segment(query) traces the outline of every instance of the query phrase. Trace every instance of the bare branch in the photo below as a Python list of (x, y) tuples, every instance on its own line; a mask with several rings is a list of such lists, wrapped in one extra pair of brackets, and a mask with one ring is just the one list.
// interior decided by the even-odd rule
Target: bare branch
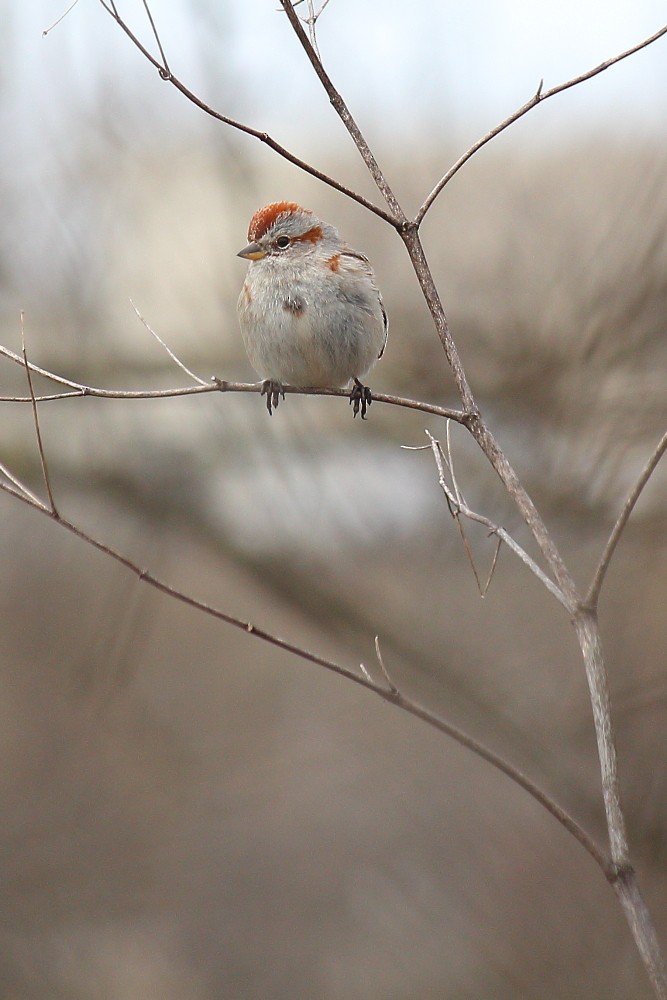
[(503, 539), (499, 536), (498, 536), (495, 550), (487, 578), (482, 591), (482, 596), (485, 596), (490, 586), (496, 567)]
[[(451, 446), (451, 423), (447, 420), (446, 425), (447, 465), (449, 470), (456, 499), (458, 503), (462, 501), (465, 503), (465, 499), (462, 495), (459, 489), (456, 477)], [(442, 456), (442, 450), (439, 446), (440, 453)], [(429, 433), (429, 439), (433, 440)]]
[[(81, 384), (60, 376), (29, 362), (27, 365), (27, 369), (34, 373), (38, 374), (78, 391), (70, 395), (79, 395), (85, 393), (86, 387)], [(22, 367), (26, 367), (23, 357), (10, 350), (2, 345), (0, 345), (0, 356), (3, 356)], [(0, 401), (20, 401), (31, 402), (31, 397), (0, 397)]]
[(616, 879), (612, 880), (612, 885), (622, 905), (633, 936), (643, 960), (658, 1000), (667, 1000), (667, 978), (657, 935), (649, 912), (640, 891), (635, 870), (630, 865), (621, 871)]
[(28, 362), (25, 344), (24, 315), (22, 310), (20, 315), (21, 327), (21, 337), (22, 351), (26, 375), (29, 387), (36, 437), (42, 472), (51, 510), (56, 515), (57, 511), (51, 487), (47, 464), (43, 446), (36, 401), (33, 387), (31, 371)]
[(399, 232), (404, 243), (434, 323), (436, 330), (454, 377), (458, 391), (466, 411), (473, 415), (479, 412), (454, 340), (451, 334), (442, 302), (416, 226), (409, 226)]
[(573, 624), (578, 638), (584, 661), (594, 721), (600, 767), (603, 800), (605, 809), (612, 859), (619, 870), (629, 865), (629, 853), (625, 821), (621, 804), (617, 757), (612, 723), (608, 677), (603, 655), (597, 614), (584, 608), (578, 608), (573, 618)]
[[(78, 383), (29, 362), (28, 367), (30, 371), (68, 387), (71, 391), (34, 396), (36, 403), (88, 396), (109, 399), (122, 399), (126, 400), (167, 398), (215, 392), (261, 393), (263, 383), (245, 383), (231, 382), (215, 378), (211, 382), (169, 389), (149, 390), (127, 390), (105, 389)], [(373, 392), (373, 401), (406, 408), (465, 423), (468, 417), (462, 411), (393, 395)], [(349, 398), (349, 391), (341, 388), (304, 388), (284, 386), (284, 393), (303, 396), (327, 396)], [(0, 355), (23, 366), (22, 357), (0, 344)], [(32, 396), (18, 396), (0, 395), (0, 402), (32, 403)]]
[[(324, 0), (319, 10), (316, 13), (313, 0), (306, 0), (308, 11), (308, 17), (303, 20), (308, 26), (311, 44), (316, 52), (319, 59), (321, 60), (321, 56), (317, 42), (316, 31), (316, 27), (317, 21), (323, 12), (330, 0)], [(299, 0), (295, 0), (294, 5), (295, 7), (301, 4), (304, 0)]]
[(42, 37), (46, 37), (62, 20), (64, 20), (71, 11), (77, 4), (79, 0), (73, 0), (69, 7), (65, 10), (63, 14), (59, 16), (55, 22), (51, 24), (49, 28), (42, 30)]
[(385, 665), (380, 646), (379, 636), (375, 635), (375, 645), (376, 657), (389, 691), (393, 695), (399, 695), (399, 690), (398, 689), (391, 679)]
[(190, 377), (195, 382), (201, 386), (209, 387), (209, 383), (206, 382), (187, 368), (184, 364), (167, 345), (152, 327), (148, 323), (139, 311), (130, 297), (130, 302), (138, 318), (148, 331), (164, 349), (170, 357), (184, 373)]
[(373, 683), (372, 677), (369, 672), (363, 663), (364, 662), (360, 662), (359, 666), (362, 673), (365, 679), (369, 681), (372, 685)]
[(643, 469), (638, 479), (625, 502), (606, 544), (585, 599), (586, 606), (592, 609), (597, 606), (602, 586), (613, 555), (617, 545), (635, 506), (641, 494), (661, 459), (667, 450), (667, 431), (661, 439)]
[(353, 140), (373, 179), (393, 214), (392, 225), (396, 226), (406, 221), (406, 217), (399, 203), (385, 177), (367, 142), (342, 97), (332, 82), (308, 37), (295, 11), (291, 0), (279, 0), (296, 35), (327, 94), (331, 103)]
[(532, 98), (501, 123), (496, 126), (474, 144), (460, 157), (440, 180), (428, 196), (415, 216), (414, 223), (419, 226), (432, 205), (443, 189), (467, 161), (480, 149), (507, 128), (545, 100), (584, 82), (601, 73), (619, 62), (652, 44), (667, 33), (667, 25), (657, 32), (622, 53), (607, 60), (594, 68), (547, 91), (543, 91), (543, 80)]
[(21, 493), (14, 494), (18, 496), (22, 493), (30, 504), (35, 507), (46, 513), (52, 513), (52, 510), (46, 505), (2, 463), (0, 463), (0, 472)]
[(140, 41), (110, 3), (105, 0), (99, 0), (100, 3), (136, 47), (160, 74), (160, 76), (172, 85), (204, 113), (218, 121), (259, 140), (280, 156), (307, 173), (355, 201), (393, 226), (397, 226), (397, 221), (392, 214), (377, 206), (361, 195), (301, 159), (281, 145), (267, 133), (251, 127), (219, 113), (199, 98), (171, 73), (166, 76), (163, 67)]
[[(431, 448), (438, 470), (439, 484), (449, 503), (454, 515), (458, 512), (469, 519), (483, 525), (501, 541), (505, 542), (558, 601), (569, 611), (570, 606), (565, 596), (559, 588), (544, 572), (505, 529), (495, 524), (488, 518), (473, 511), (464, 503), (462, 497), (454, 495), (447, 484), (440, 444), (427, 430), (426, 433), (431, 443)], [(497, 558), (497, 552), (494, 561), (494, 565)]]
[[(445, 457), (440, 442), (436, 442), (427, 430), (427, 433), (431, 441), (439, 474), (440, 484), (444, 491), (450, 513), (456, 523), (480, 596), (484, 598), (486, 588), (483, 588), (477, 570), (472, 550), (467, 537), (463, 521), (461, 517), (461, 505), (465, 503), (458, 486), (451, 449), (451, 436), (450, 432), (451, 424), (447, 420), (446, 432), (447, 457)], [(453, 493), (452, 497), (446, 483), (444, 472), (444, 462), (447, 466), (452, 483)], [(489, 573), (488, 581), (492, 577)]]
[(147, 0), (143, 0), (143, 4), (154, 36), (163, 62), (163, 71), (161, 74), (165, 80), (171, 76), (171, 74), (158, 32), (157, 31)]
[(78, 538), (122, 565), (140, 580), (167, 596), (236, 628), (258, 639), (290, 653), (305, 661), (325, 669), (372, 692), (385, 701), (396, 706), (446, 735), (500, 771), (521, 787), (565, 828), (591, 856), (609, 881), (613, 881), (617, 875), (609, 859), (590, 836), (563, 808), (517, 768), (458, 728), (399, 692), (391, 682), (389, 689), (373, 681), (365, 668), (359, 673), (303, 648), (249, 622), (235, 617), (168, 584), (134, 562), (122, 553), (86, 532), (59, 514), (12, 487), (0, 482), (0, 490), (44, 514)]
[(511, 464), (495, 439), (479, 411), (456, 346), (450, 332), (443, 305), (421, 242), (417, 228), (413, 225), (399, 230), (405, 244), (448, 361), (452, 370), (464, 407), (465, 419), (459, 422), (464, 423), (498, 475), (531, 531), (567, 603), (568, 611), (573, 613), (579, 603), (579, 596), (575, 583), (542, 518)]

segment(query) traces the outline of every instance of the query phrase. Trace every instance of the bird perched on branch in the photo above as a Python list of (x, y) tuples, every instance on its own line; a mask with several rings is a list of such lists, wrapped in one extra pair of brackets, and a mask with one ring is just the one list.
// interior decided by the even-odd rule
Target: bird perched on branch
[(354, 382), (350, 395), (355, 417), (360, 410), (363, 419), (372, 400), (371, 390), (360, 381), (383, 354), (387, 337), (387, 317), (371, 266), (364, 255), (346, 245), (334, 227), (316, 217), (312, 212), (288, 201), (269, 204), (252, 215), (248, 232), (248, 245), (237, 255), (251, 261), (238, 303), (239, 322), (249, 360), (264, 382), (262, 390), (270, 415), (277, 406), (285, 384), (303, 388), (345, 387)]

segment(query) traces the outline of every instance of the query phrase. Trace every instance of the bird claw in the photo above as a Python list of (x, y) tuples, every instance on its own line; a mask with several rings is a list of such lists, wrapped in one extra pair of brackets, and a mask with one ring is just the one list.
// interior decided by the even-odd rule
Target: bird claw
[(372, 402), (372, 394), (370, 388), (364, 385), (355, 377), (353, 387), (350, 394), (350, 405), (353, 405), (353, 415), (356, 419), (357, 414), (361, 411), (361, 418), (366, 420), (366, 413)]
[(272, 415), (273, 410), (278, 408), (280, 397), (285, 398), (285, 394), (282, 384), (275, 380), (267, 379), (263, 383), (261, 391), (261, 396), (266, 396), (266, 404), (269, 415)]

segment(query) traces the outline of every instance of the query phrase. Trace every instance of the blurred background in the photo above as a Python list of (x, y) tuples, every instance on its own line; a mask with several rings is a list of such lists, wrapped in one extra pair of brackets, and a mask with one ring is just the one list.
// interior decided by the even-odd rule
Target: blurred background
[[(0, 708), (3, 723), (0, 993), (7, 998), (239, 998), (649, 998), (649, 986), (614, 896), (586, 853), (518, 788), (462, 749), (356, 687), (167, 599), (39, 515), (0, 493)], [(605, 842), (594, 735), (579, 652), (562, 609), (506, 550), (483, 601), (438, 485), (431, 454), (401, 450), (446, 434), (443, 422), (377, 403), (363, 425), (341, 399), (288, 397), (271, 420), (257, 395), (210, 395), (154, 401), (72, 400), (41, 405), (42, 434), (60, 512), (176, 587), (354, 669), (361, 660), (375, 674), (374, 636), (399, 687), (512, 760)], [(267, 148), (206, 118), (153, 71), (98, 3), (81, 1), (44, 37), (67, 5), (41, 0), (5, 10), (0, 97), (5, 153), (0, 162), (0, 343), (20, 352), (20, 309), (31, 360), (75, 380), (109, 388), (166, 388), (187, 380), (136, 317), (129, 299), (187, 366), (203, 377), (254, 380), (240, 340), (234, 309), (246, 267), (237, 257), (253, 210), (274, 199), (297, 200), (333, 222), (374, 264), (391, 321), (388, 351), (368, 382), (377, 389), (456, 406), (452, 380), (400, 241), (382, 222), (274, 156)], [(551, 99), (478, 154), (443, 193), (424, 222), (424, 242), (477, 400), (539, 507), (581, 586), (589, 579), (620, 504), (667, 425), (667, 63), (664, 39), (578, 88)], [(320, 52), (407, 210), (412, 212), (467, 146), (535, 93), (583, 72), (656, 31), (665, 20), (664, 3), (562, 3), (557, 11), (520, 4), (381, 5), (331, 0), (318, 23)], [(666, 467), (663, 462), (646, 489), (615, 557), (600, 604), (630, 837), (645, 894), (663, 942), (667, 941)], [(165, 0), (152, 9), (172, 71), (213, 108), (265, 131), (316, 166), (381, 203), (276, 4)], [(458, 481), (472, 506), (508, 529), (535, 554), (515, 511), (464, 432), (451, 428)], [(0, 402), (0, 460), (41, 491), (30, 406)], [(0, 396), (26, 393), (24, 372), (0, 358)], [(142, 2), (118, 6), (149, 49), (155, 50)], [(482, 576), (493, 558), (493, 542), (471, 528), (469, 541)]]

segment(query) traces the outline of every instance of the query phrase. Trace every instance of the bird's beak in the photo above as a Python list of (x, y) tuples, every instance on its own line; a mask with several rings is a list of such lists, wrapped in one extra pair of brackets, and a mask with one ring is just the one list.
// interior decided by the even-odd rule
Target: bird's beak
[(242, 250), (236, 255), (240, 257), (251, 260), (260, 260), (266, 256), (266, 251), (261, 248), (257, 242), (251, 242)]

